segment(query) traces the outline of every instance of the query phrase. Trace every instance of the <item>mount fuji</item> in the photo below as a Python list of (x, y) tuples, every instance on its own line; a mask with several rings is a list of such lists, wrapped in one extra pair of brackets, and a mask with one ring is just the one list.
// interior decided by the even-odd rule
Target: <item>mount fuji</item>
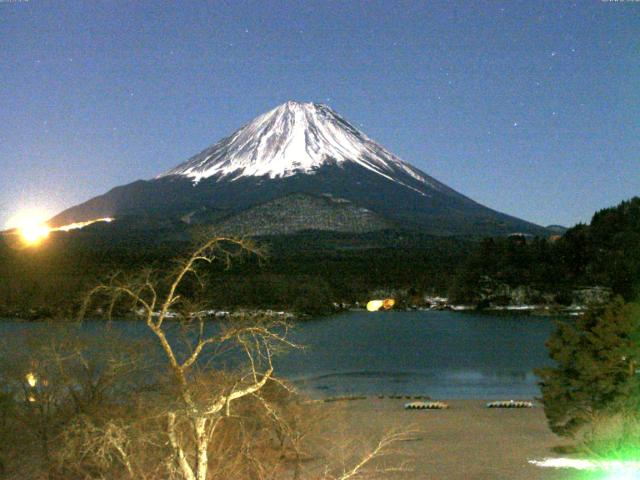
[(418, 230), (430, 235), (503, 235), (514, 233), (545, 235), (549, 233), (542, 227), (488, 208), (457, 192), (401, 159), (368, 137), (326, 105), (289, 101), (254, 119), (229, 136), (172, 169), (150, 180), (141, 180), (119, 187), (64, 211), (49, 221), (53, 227), (107, 217), (160, 221), (172, 220), (188, 224), (209, 224), (227, 233), (255, 235), (286, 234), (306, 230), (322, 230), (360, 233), (386, 229)]

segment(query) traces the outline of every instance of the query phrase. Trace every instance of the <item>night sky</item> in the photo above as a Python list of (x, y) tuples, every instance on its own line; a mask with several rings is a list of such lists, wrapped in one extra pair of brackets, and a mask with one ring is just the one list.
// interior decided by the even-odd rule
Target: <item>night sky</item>
[(462, 193), (490, 207), (544, 225), (555, 223), (567, 225), (589, 220), (593, 212), (640, 193), (640, 1), (413, 2), (265, 2), (0, 0), (0, 227), (21, 209), (36, 208), (52, 214), (120, 185), (159, 174), (219, 140), (259, 114), (289, 99), (325, 103), (401, 158)]

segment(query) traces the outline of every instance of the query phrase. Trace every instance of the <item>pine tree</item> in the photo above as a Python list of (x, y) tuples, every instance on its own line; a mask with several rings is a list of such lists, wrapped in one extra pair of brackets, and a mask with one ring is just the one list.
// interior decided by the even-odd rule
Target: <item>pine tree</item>
[(620, 298), (616, 298), (607, 306), (592, 306), (585, 314), (574, 322), (562, 321), (557, 322), (557, 328), (547, 343), (550, 355), (555, 365), (536, 371), (541, 379), (542, 400), (551, 431), (561, 435), (569, 436), (591, 421), (596, 414), (615, 413), (622, 411), (638, 411), (639, 404), (640, 366), (640, 309), (638, 305), (624, 304)]

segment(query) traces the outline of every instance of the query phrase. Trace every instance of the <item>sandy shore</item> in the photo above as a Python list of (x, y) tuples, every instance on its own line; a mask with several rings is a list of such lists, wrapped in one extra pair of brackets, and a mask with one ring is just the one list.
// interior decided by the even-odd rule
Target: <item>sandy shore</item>
[(457, 400), (447, 401), (451, 408), (447, 410), (406, 410), (402, 407), (407, 400), (368, 398), (364, 400), (355, 400), (326, 403), (328, 409), (337, 409), (325, 421), (329, 429), (335, 433), (347, 432), (372, 443), (390, 429), (416, 429), (419, 433), (412, 434), (410, 439), (398, 444), (394, 453), (384, 461), (390, 465), (406, 459), (412, 470), (395, 474), (390, 478), (409, 479), (466, 480), (525, 480), (575, 478), (575, 472), (542, 468), (529, 464), (529, 460), (561, 456), (551, 448), (569, 444), (566, 440), (556, 436), (548, 429), (543, 410), (540, 406), (529, 409), (488, 409), (484, 400)]

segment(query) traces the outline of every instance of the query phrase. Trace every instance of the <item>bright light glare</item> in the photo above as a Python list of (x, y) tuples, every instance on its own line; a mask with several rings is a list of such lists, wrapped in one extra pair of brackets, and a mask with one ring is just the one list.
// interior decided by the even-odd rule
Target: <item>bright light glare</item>
[(375, 312), (379, 310), (383, 306), (384, 302), (383, 300), (372, 300), (367, 303), (366, 309), (370, 312)]
[(607, 473), (603, 480), (640, 480), (640, 470), (634, 470), (624, 469), (622, 470), (615, 470)]
[(27, 245), (34, 245), (38, 244), (42, 241), (48, 237), (50, 230), (48, 226), (44, 224), (28, 224), (19, 228), (20, 235)]
[(38, 212), (23, 212), (11, 218), (7, 224), (7, 228), (16, 231), (20, 237), (23, 244), (29, 246), (37, 246), (48, 237), (51, 232), (58, 231), (63, 231), (65, 232), (73, 230), (80, 229), (97, 222), (110, 222), (115, 219), (107, 217), (55, 227), (50, 227), (45, 220), (48, 217)]
[(7, 224), (8, 228), (16, 230), (20, 236), (24, 244), (31, 246), (32, 245), (37, 245), (47, 238), (51, 230), (45, 222), (46, 216), (39, 212), (30, 211), (20, 213), (11, 218)]
[(640, 461), (606, 460), (585, 460), (565, 458), (549, 458), (542, 460), (531, 460), (528, 462), (540, 467), (555, 468), (562, 468), (579, 470), (598, 471), (603, 472), (602, 480), (640, 480)]

